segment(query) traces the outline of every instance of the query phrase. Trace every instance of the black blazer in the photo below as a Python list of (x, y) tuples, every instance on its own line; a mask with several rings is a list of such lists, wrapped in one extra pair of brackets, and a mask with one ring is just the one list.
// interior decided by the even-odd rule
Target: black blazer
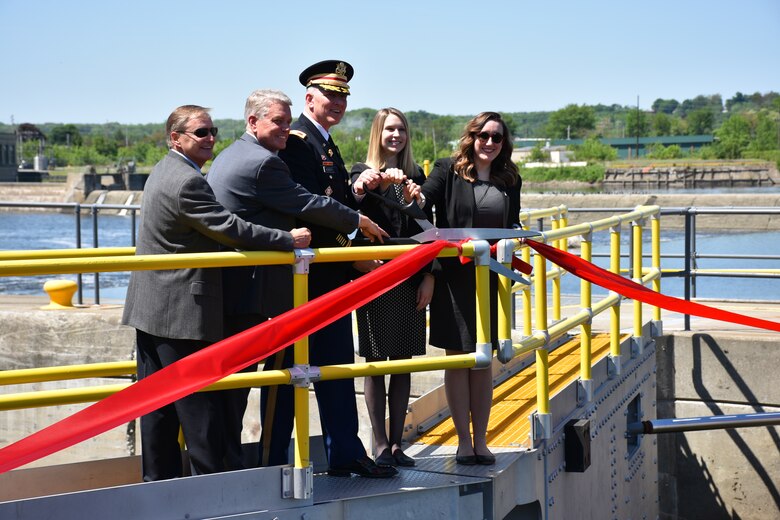
[[(350, 177), (338, 150), (333, 142), (326, 142), (317, 128), (306, 116), (302, 115), (292, 125), (292, 129), (285, 149), (279, 152), (279, 156), (288, 166), (293, 179), (313, 194), (326, 195), (347, 206), (357, 210), (357, 205), (352, 193)], [(343, 285), (352, 278), (353, 271), (350, 263), (316, 263), (311, 266), (309, 281), (310, 299)], [(329, 227), (312, 223), (298, 222), (302, 226), (307, 224), (312, 233), (311, 248), (347, 246), (349, 241), (346, 233), (341, 233)]]

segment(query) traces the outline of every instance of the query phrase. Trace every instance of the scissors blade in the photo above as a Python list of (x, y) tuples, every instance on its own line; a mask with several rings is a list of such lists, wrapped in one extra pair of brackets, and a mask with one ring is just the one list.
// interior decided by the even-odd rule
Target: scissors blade
[(429, 229), (411, 237), (419, 242), (428, 242), (434, 240), (446, 240), (451, 241), (471, 239), (472, 240), (493, 240), (534, 237), (541, 235), (538, 231), (532, 231), (516, 229), (488, 228), (437, 228), (433, 226)]
[(492, 258), (491, 257), (489, 266), (490, 270), (508, 278), (516, 282), (521, 284), (530, 285), (530, 282), (521, 276), (513, 270), (507, 267)]

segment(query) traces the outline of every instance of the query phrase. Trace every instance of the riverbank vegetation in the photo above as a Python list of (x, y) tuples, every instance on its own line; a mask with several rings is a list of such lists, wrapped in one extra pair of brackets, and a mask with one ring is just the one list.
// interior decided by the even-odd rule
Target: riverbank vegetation
[[(504, 117), (514, 136), (521, 138), (584, 138), (584, 143), (573, 150), (575, 160), (601, 163), (617, 159), (615, 150), (599, 142), (598, 138), (715, 134), (715, 143), (690, 155), (678, 146), (654, 145), (648, 152), (647, 159), (665, 160), (687, 158), (693, 160), (756, 158), (780, 163), (780, 94), (775, 92), (747, 94), (738, 93), (724, 102), (720, 95), (701, 95), (679, 102), (674, 99), (656, 99), (648, 112), (622, 105), (570, 105), (553, 112), (504, 113)], [(163, 122), (139, 125), (107, 124), (41, 123), (35, 125), (47, 137), (44, 143), (34, 139), (23, 142), (22, 159), (30, 163), (35, 155), (45, 155), (54, 168), (95, 166), (99, 169), (125, 167), (129, 161), (137, 167), (151, 167), (166, 154)], [(451, 154), (464, 125), (471, 115), (436, 115), (421, 110), (406, 113), (410, 123), (413, 148), (418, 161), (437, 159)], [(365, 160), (370, 124), (376, 111), (367, 107), (347, 112), (342, 123), (332, 130), (347, 165)], [(245, 131), (243, 120), (214, 120), (220, 131), (214, 152), (219, 153)], [(588, 179), (597, 174), (598, 166), (585, 170), (562, 168), (537, 175), (559, 177), (569, 175)], [(541, 146), (533, 152), (529, 161), (545, 159)], [(0, 132), (14, 132), (14, 127), (0, 123)]]

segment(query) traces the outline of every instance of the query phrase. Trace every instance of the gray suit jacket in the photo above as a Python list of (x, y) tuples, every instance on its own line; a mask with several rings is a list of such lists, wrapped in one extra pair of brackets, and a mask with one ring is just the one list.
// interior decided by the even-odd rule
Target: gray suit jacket
[[(318, 224), (347, 234), (358, 227), (359, 217), (357, 212), (329, 197), (313, 194), (292, 180), (288, 167), (279, 157), (260, 145), (254, 137), (246, 133), (242, 137), (221, 152), (210, 167), (207, 179), (220, 203), (228, 209), (249, 222), (286, 230), (292, 229), (296, 224), (296, 218), (307, 223)], [(229, 314), (259, 314), (266, 317), (273, 317), (292, 308), (292, 266), (257, 266), (257, 267), (224, 269), (225, 311)]]
[[(220, 251), (220, 244), (229, 248), (293, 250), (293, 238), (289, 232), (249, 224), (227, 210), (217, 202), (211, 189), (200, 172), (175, 152), (171, 152), (153, 168), (145, 186), (139, 233), (136, 250), (137, 255)], [(220, 269), (191, 268), (187, 269), (148, 271), (134, 271), (131, 276), (122, 322), (150, 334), (166, 338), (218, 341), (223, 338), (223, 301)]]

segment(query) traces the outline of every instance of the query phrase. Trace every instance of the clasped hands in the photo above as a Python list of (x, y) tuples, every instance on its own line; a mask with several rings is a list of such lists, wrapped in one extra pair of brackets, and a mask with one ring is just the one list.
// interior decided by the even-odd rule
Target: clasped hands
[(408, 204), (414, 200), (421, 201), (421, 187), (409, 179), (402, 170), (397, 168), (389, 168), (383, 172), (381, 172), (370, 168), (363, 171), (355, 181), (353, 187), (356, 194), (361, 195), (365, 194), (366, 190), (378, 190), (384, 192), (393, 184), (403, 184), (403, 193), (404, 199)]

